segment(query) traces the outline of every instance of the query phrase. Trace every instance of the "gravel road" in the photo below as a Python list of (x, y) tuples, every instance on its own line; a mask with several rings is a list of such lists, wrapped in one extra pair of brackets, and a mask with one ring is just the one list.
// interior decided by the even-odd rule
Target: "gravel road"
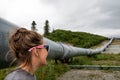
[(74, 69), (72, 70), (71, 70), (60, 76), (57, 80), (120, 80), (120, 71), (116, 71), (102, 70), (80, 70)]

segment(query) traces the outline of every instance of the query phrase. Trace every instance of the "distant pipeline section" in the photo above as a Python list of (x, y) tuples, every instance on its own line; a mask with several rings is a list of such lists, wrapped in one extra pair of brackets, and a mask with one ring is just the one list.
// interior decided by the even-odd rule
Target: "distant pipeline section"
[[(107, 43), (101, 47), (96, 49), (95, 50), (91, 49), (80, 48), (76, 47), (61, 43), (62, 42), (55, 42), (44, 37), (44, 41), (45, 39), (46, 44), (50, 46), (49, 48), (48, 55), (47, 59), (50, 59), (61, 60), (61, 62), (68, 62), (70, 58), (77, 56), (86, 55), (86, 56), (89, 55), (98, 54), (105, 50), (106, 47), (112, 42), (113, 38)], [(10, 51), (8, 45), (8, 38), (11, 32), (20, 27), (7, 21), (1, 18), (0, 19), (0, 65), (5, 65), (7, 66), (2, 66), (2, 68), (7, 67), (11, 61), (13, 61), (14, 58), (13, 55)]]
[(65, 61), (65, 63), (70, 61), (69, 60), (69, 59), (76, 56), (80, 56), (84, 55), (87, 56), (91, 56), (95, 54), (99, 54), (105, 50), (111, 43), (113, 40), (113, 38), (109, 39), (111, 40), (105, 44), (101, 47), (94, 50), (95, 49), (89, 49), (76, 47), (61, 43), (62, 42), (55, 42), (46, 38), (43, 39), (47, 42), (45, 43), (48, 44), (50, 46), (49, 51), (48, 57), (46, 58), (51, 59), (56, 59), (57, 61), (57, 59), (64, 63)]

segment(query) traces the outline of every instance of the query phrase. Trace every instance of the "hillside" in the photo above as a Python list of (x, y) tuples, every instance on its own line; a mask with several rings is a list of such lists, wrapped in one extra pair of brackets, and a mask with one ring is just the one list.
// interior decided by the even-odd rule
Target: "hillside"
[(59, 30), (54, 30), (53, 32), (46, 36), (44, 36), (54, 41), (58, 41), (68, 44), (70, 44), (77, 47), (89, 48), (90, 47), (98, 44), (106, 39), (107, 38), (99, 35), (98, 35), (82, 32), (75, 32), (63, 30), (57, 29)]

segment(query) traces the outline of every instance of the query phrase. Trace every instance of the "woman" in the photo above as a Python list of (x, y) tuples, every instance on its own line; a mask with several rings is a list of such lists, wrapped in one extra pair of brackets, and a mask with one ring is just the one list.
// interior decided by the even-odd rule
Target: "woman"
[(5, 80), (36, 80), (36, 76), (34, 74), (36, 70), (37, 70), (39, 66), (42, 66), (47, 64), (46, 59), (46, 58), (48, 54), (48, 47), (50, 46), (45, 45), (45, 43), (42, 36), (36, 32), (35, 31), (31, 31), (24, 28), (20, 28), (15, 31), (17, 32), (14, 32), (11, 36), (9, 40), (9, 43), (10, 47), (19, 63), (19, 65), (17, 69), (10, 73), (6, 76)]

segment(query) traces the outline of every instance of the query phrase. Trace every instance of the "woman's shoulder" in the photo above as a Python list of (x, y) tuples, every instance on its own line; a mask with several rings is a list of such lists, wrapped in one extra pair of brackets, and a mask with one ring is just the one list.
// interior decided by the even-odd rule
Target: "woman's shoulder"
[(5, 79), (3, 80), (35, 80), (35, 79), (34, 75), (31, 75), (25, 71), (21, 69), (17, 69), (7, 75)]

